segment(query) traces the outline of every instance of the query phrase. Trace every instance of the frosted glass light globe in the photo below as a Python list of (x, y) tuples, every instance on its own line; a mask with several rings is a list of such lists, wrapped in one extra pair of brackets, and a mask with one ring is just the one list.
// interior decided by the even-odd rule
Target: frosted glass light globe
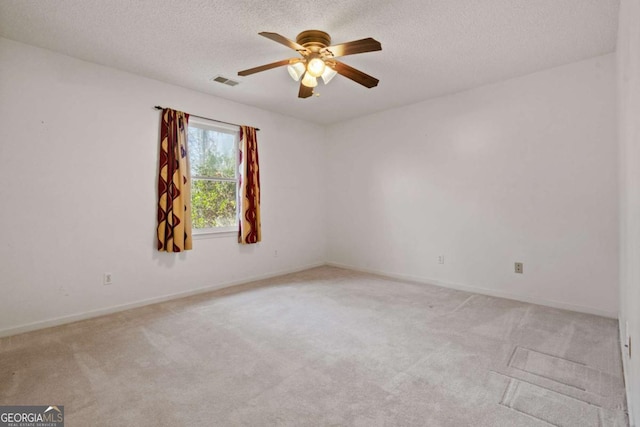
[(321, 76), (325, 69), (325, 64), (323, 60), (319, 58), (315, 57), (317, 58), (313, 58), (308, 62), (307, 67), (307, 73), (314, 77), (318, 77)]
[(325, 85), (329, 83), (337, 73), (335, 70), (328, 66), (327, 66), (324, 71), (321, 77)]
[(298, 81), (299, 81), (301, 76), (303, 75), (305, 71), (305, 67), (302, 63), (298, 62), (299, 63), (292, 64), (287, 67), (289, 74), (293, 80)]
[(307, 87), (312, 88), (317, 86), (317, 79), (308, 72), (306, 72), (301, 82), (302, 84), (303, 85)]

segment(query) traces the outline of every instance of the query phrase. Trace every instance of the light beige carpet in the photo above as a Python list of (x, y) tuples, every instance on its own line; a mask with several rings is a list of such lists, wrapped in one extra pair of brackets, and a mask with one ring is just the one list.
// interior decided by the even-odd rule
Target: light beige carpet
[(626, 426), (624, 389), (615, 320), (426, 285), (396, 281), (335, 268), (323, 267), (308, 271), (0, 340), (0, 404), (64, 404), (67, 426), (500, 426)]

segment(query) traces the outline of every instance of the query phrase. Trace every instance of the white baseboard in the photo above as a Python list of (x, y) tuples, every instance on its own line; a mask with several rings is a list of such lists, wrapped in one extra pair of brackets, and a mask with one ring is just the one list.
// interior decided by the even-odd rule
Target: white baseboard
[(200, 294), (233, 286), (271, 278), (301, 271), (325, 265), (324, 261), (303, 266), (244, 278), (237, 280), (224, 282), (195, 289), (167, 295), (160, 296), (128, 303), (55, 318), (46, 320), (8, 328), (0, 330), (0, 337), (5, 337), (46, 328), (88, 319), (153, 304)]
[(624, 347), (624, 343), (626, 339), (626, 332), (622, 326), (626, 324), (626, 319), (618, 318), (619, 326), (619, 338), (622, 363), (623, 376), (624, 380), (626, 396), (628, 418), (630, 427), (634, 427), (636, 425), (634, 421), (634, 415), (632, 411), (633, 406), (631, 403), (631, 390), (629, 378), (628, 374), (629, 366), (629, 360), (626, 354), (628, 349)]
[(618, 313), (601, 310), (596, 308), (554, 301), (541, 298), (522, 295), (496, 290), (481, 287), (443, 281), (404, 274), (392, 273), (380, 270), (364, 268), (333, 262), (327, 262), (326, 265), (341, 268), (378, 275), (378, 276), (424, 284), (430, 284), (442, 287), (508, 299), (572, 311), (597, 315), (614, 319), (618, 319)]

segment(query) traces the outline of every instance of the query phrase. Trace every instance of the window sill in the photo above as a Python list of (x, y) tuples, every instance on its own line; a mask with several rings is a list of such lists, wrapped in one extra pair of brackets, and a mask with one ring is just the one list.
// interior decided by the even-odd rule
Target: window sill
[(237, 237), (238, 231), (236, 230), (221, 230), (217, 231), (211, 230), (207, 230), (205, 231), (193, 231), (192, 236), (193, 240), (207, 239), (216, 238), (220, 238)]

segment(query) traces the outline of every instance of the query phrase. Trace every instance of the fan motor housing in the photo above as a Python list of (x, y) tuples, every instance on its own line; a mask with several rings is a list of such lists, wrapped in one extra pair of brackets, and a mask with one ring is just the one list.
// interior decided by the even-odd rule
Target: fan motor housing
[(301, 45), (312, 50), (316, 51), (325, 47), (329, 46), (331, 43), (331, 38), (329, 34), (323, 31), (317, 30), (308, 30), (300, 33), (296, 38), (296, 42)]

